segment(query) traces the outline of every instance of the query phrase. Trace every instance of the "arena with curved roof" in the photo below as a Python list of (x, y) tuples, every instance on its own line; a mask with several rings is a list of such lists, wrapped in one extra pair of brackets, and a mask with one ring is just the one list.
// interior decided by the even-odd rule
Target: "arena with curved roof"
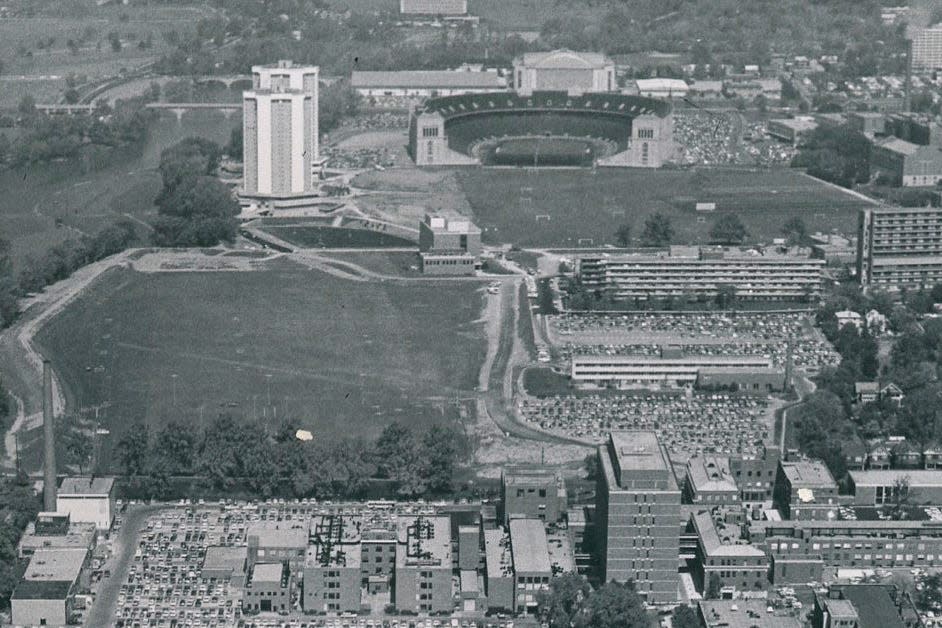
[(602, 165), (657, 168), (670, 158), (673, 148), (672, 106), (668, 101), (611, 92), (574, 95), (561, 91), (543, 91), (525, 95), (508, 92), (499, 92), (432, 98), (414, 110), (410, 119), (410, 152), (417, 165), (430, 166), (471, 164), (533, 166), (573, 166)]

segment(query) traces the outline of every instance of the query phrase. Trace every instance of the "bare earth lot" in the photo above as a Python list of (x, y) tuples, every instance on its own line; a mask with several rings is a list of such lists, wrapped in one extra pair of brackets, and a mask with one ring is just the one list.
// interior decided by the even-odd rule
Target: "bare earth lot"
[(109, 402), (113, 404), (103, 412), (103, 423), (112, 430), (111, 444), (143, 421), (154, 429), (174, 415), (198, 422), (225, 411), (241, 417), (295, 417), (318, 438), (349, 436), (373, 437), (393, 419), (419, 427), (458, 419), (456, 400), (473, 396), (486, 344), (479, 318), (483, 301), (476, 282), (373, 283), (347, 281), (279, 259), (260, 272), (210, 272), (144, 273), (121, 269), (112, 270), (43, 329), (37, 339), (45, 354), (56, 356), (56, 367), (78, 408)]

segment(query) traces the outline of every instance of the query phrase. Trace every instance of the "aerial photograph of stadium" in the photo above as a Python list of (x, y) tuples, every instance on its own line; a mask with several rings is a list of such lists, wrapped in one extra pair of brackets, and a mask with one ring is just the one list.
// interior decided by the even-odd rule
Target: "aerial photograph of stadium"
[(942, 625), (942, 11), (936, 0), (276, 0), (0, 0), (0, 534), (0, 626), (324, 628), (930, 628)]

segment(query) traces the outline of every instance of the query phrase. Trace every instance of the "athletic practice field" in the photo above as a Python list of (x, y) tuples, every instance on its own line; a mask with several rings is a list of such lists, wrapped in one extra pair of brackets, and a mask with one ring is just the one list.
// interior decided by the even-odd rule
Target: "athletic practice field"
[[(750, 241), (767, 242), (781, 235), (781, 227), (791, 216), (800, 216), (812, 232), (837, 230), (848, 234), (856, 232), (857, 211), (866, 201), (793, 170), (751, 171), (721, 170), (703, 170), (698, 173), (689, 170), (585, 169), (481, 168), (458, 170), (458, 177), (486, 243), (506, 242), (523, 246), (568, 246), (614, 244), (616, 231), (621, 224), (631, 225), (633, 244), (637, 244), (647, 215), (658, 211), (670, 217), (676, 234), (675, 243), (707, 243), (712, 223), (725, 212), (737, 213), (750, 232)], [(716, 212), (696, 212), (694, 206), (696, 202), (715, 203)]]

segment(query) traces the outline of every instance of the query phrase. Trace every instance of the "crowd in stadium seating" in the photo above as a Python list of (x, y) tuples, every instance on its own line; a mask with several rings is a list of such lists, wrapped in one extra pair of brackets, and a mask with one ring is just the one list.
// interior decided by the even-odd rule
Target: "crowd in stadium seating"
[(334, 147), (327, 147), (322, 150), (322, 156), (327, 159), (326, 167), (330, 169), (347, 169), (351, 170), (372, 168), (376, 166), (389, 167), (395, 163), (394, 150), (387, 147), (376, 147), (351, 149), (346, 149)]
[(549, 322), (559, 334), (585, 333), (654, 334), (669, 334), (674, 338), (714, 337), (735, 340), (767, 340), (798, 339), (807, 335), (805, 327), (809, 323), (807, 314), (800, 312), (750, 312), (746, 313), (720, 312), (634, 312), (622, 314), (570, 314), (553, 317)]
[(769, 436), (770, 406), (768, 399), (722, 394), (667, 395), (639, 392), (614, 395), (596, 395), (580, 397), (558, 397), (542, 399), (523, 399), (518, 402), (518, 408), (524, 419), (547, 431), (601, 443), (611, 430), (654, 430), (670, 453), (683, 457), (702, 453), (757, 454), (762, 441)]

